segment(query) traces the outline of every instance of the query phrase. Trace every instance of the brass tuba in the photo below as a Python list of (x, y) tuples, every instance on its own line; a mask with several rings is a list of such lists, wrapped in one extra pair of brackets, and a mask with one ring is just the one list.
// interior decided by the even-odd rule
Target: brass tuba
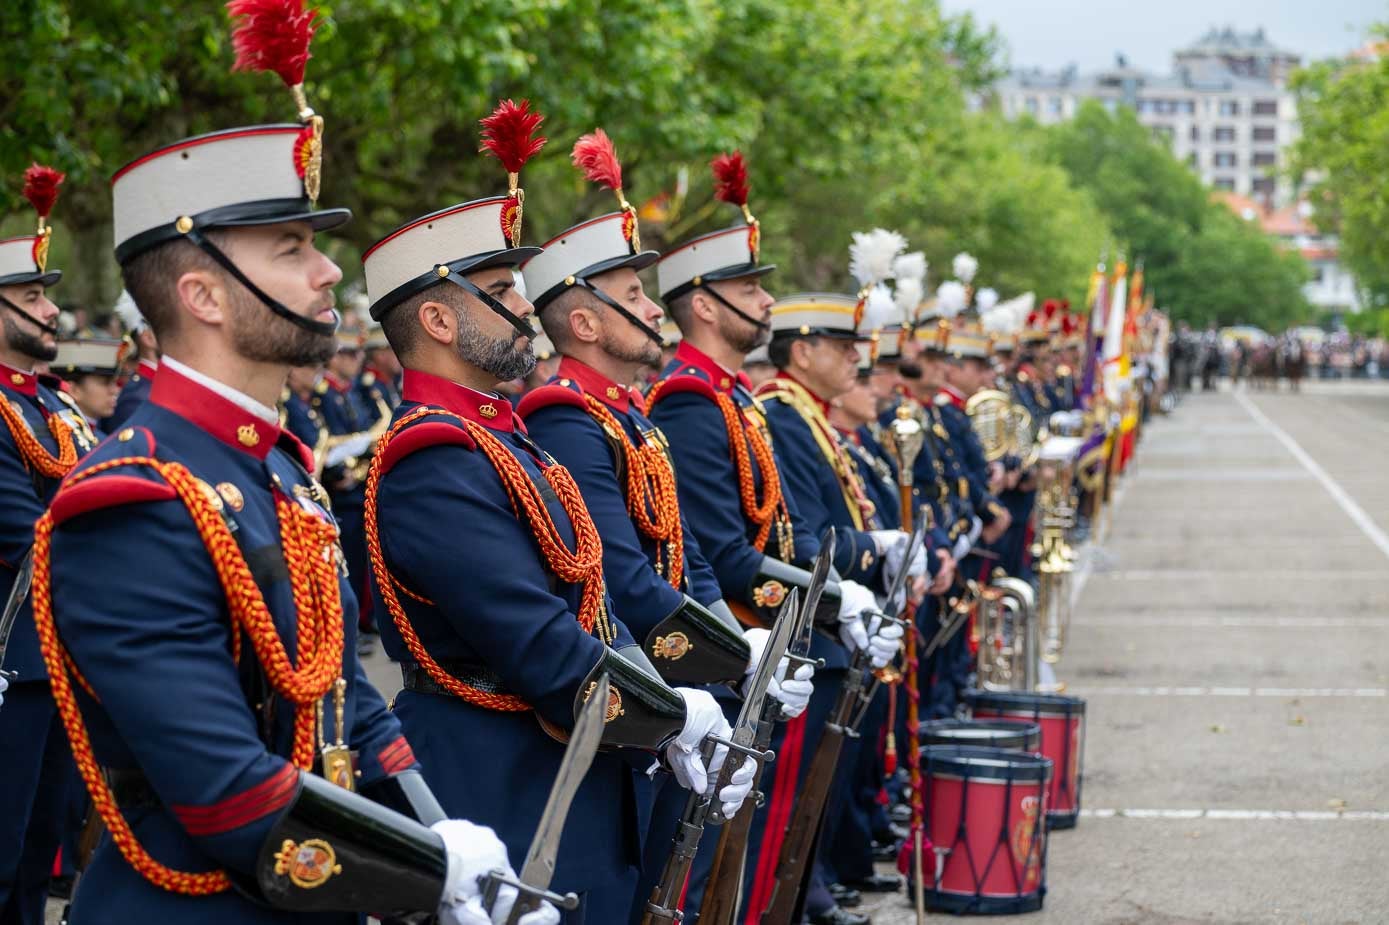
[(993, 462), (1014, 451), (1016, 425), (1014, 420), (1012, 399), (1005, 392), (992, 390), (980, 390), (968, 399), (965, 410), (969, 417), (971, 426), (981, 442), (986, 460)]
[(988, 586), (980, 591), (978, 621), (981, 628), (978, 653), (978, 684), (981, 689), (996, 691), (1033, 691), (1038, 681), (1038, 639), (1036, 617), (1037, 600), (1032, 587), (1025, 581), (1004, 575), (1000, 570)]
[(1069, 543), (1069, 536), (1076, 523), (1077, 503), (1075, 492), (1076, 455), (1082, 441), (1072, 437), (1054, 437), (1042, 444), (1036, 469), (1038, 484), (1033, 526), (1035, 539), (1031, 550), (1038, 578), (1037, 617), (1041, 659), (1053, 665), (1060, 660), (1064, 650), (1071, 617), (1071, 574), (1074, 568), (1075, 553)]

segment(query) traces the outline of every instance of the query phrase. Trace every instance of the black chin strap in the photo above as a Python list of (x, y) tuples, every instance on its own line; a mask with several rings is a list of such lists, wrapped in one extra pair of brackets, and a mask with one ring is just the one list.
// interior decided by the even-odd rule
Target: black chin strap
[(60, 331), (56, 326), (44, 323), (33, 316), (8, 299), (8, 298), (0, 294), (0, 302), (42, 331), (56, 337), (60, 336)]
[(333, 322), (320, 322), (297, 313), (265, 293), (244, 274), (224, 252), (203, 235), (199, 229), (194, 228), (185, 233), (186, 238), (201, 249), (273, 312), (280, 317), (311, 333), (326, 336), (335, 335), (341, 319), (336, 312)]
[(659, 347), (663, 349), (667, 346), (658, 331), (654, 331), (614, 299), (586, 279), (582, 278), (575, 278), (574, 285), (583, 287), (608, 307), (614, 310), (631, 324), (644, 334)]
[[(517, 316), (504, 306), (501, 302), (447, 265), (435, 266), (435, 271), (441, 278), (450, 281), (475, 297), (491, 310), (509, 323), (519, 334), (532, 340), (536, 338), (537, 332), (527, 321)], [(447, 270), (446, 274), (441, 272)]]
[(729, 301), (707, 284), (702, 284), (697, 287), (703, 290), (737, 316), (761, 331), (770, 331), (771, 327), (770, 319), (763, 321), (755, 319)]

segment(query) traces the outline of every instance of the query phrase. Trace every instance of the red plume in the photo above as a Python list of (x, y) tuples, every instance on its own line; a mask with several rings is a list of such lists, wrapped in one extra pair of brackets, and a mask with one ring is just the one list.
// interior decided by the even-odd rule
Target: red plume
[(742, 207), (746, 206), (749, 195), (749, 183), (746, 163), (740, 151), (735, 151), (730, 154), (723, 154), (715, 157), (711, 163), (711, 168), (714, 176), (715, 188), (714, 194), (716, 199)]
[(306, 64), (310, 57), (309, 46), (318, 25), (318, 11), (304, 9), (304, 0), (230, 0), (225, 5), (234, 23), (232, 41), (236, 56), (233, 71), (270, 71), (275, 73), (291, 88), (303, 83)]
[(532, 137), (545, 118), (540, 112), (531, 110), (529, 100), (523, 99), (519, 104), (509, 99), (500, 102), (492, 114), (480, 121), (483, 127), (481, 151), (499, 159), (509, 174), (518, 174), (526, 162), (544, 146), (548, 139), (542, 136)]
[(58, 197), (59, 189), (65, 178), (65, 174), (51, 167), (34, 163), (25, 171), (24, 180), (23, 195), (32, 205), (40, 219), (47, 219)]
[(611, 138), (599, 127), (593, 133), (584, 135), (577, 140), (572, 151), (572, 160), (575, 166), (583, 171), (587, 179), (614, 191), (621, 191), (623, 184), (621, 165)]

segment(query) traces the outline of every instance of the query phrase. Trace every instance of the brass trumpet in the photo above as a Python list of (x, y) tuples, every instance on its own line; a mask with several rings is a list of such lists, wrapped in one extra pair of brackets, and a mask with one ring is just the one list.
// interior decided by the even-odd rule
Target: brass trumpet
[(326, 467), (342, 464), (348, 472), (358, 483), (366, 479), (376, 445), (389, 429), (393, 412), (379, 397), (375, 402), (378, 415), (376, 421), (366, 430), (347, 434), (331, 435), (323, 428), (313, 451), (316, 478), (321, 478)]

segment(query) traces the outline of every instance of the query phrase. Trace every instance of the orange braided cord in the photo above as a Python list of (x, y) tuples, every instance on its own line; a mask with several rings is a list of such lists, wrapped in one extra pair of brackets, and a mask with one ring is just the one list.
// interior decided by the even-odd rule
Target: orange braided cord
[(657, 569), (677, 591), (682, 588), (684, 574), (683, 535), (674, 471), (667, 456), (658, 445), (646, 440), (634, 446), (614, 414), (599, 399), (585, 395), (590, 414), (625, 447), (627, 488), (626, 493), (629, 515), (640, 533), (657, 543)]
[(20, 413), (8, 401), (0, 400), (0, 413), (14, 440), (21, 456), (27, 464), (44, 477), (58, 479), (65, 477), (77, 462), (77, 453), (71, 429), (57, 413), (47, 415), (46, 423), (59, 448), (59, 456), (55, 457), (46, 450), (31, 431)]
[(911, 794), (911, 810), (910, 829), (914, 842), (915, 833), (921, 831), (924, 823), (924, 799), (920, 766), (920, 719), (919, 708), (920, 694), (917, 643), (918, 630), (916, 620), (915, 606), (909, 604), (906, 612), (909, 622), (905, 645), (907, 708), (906, 712), (907, 748), (907, 761)]
[[(285, 560), (291, 576), (297, 623), (297, 667), (291, 663), (264, 599), (226, 524), (202, 484), (185, 466), (145, 457), (125, 457), (98, 464), (72, 478), (70, 485), (116, 467), (142, 465), (157, 471), (182, 500), (212, 561), (228, 603), (234, 648), (239, 652), (240, 633), (245, 632), (275, 691), (295, 706), (292, 764), (303, 770), (311, 768), (313, 760), (315, 703), (324, 698), (340, 673), (344, 642), (343, 613), (334, 557), (336, 528), (283, 498), (275, 499)], [(193, 873), (177, 871), (155, 860), (138, 841), (121, 811), (95, 757), (88, 731), (76, 701), (69, 670), (71, 658), (58, 637), (52, 608), (51, 539), (54, 525), (49, 511), (35, 525), (33, 597), (34, 619), (53, 694), (80, 773), (101, 817), (126, 862), (156, 887), (187, 895), (208, 895), (230, 889), (230, 879), (224, 871)], [(95, 696), (79, 673), (77, 680)]]
[[(560, 539), (539, 492), (515, 456), (484, 427), (464, 420), (465, 429), (495, 468), (519, 519), (524, 511), (548, 568), (563, 581), (583, 584), (577, 621), (590, 634), (600, 618), (603, 601), (601, 541), (570, 474), (560, 466), (547, 467), (544, 473), (573, 524), (577, 550), (571, 553)], [(531, 706), (518, 696), (480, 691), (445, 672), (425, 649), (402, 606), (396, 590), (405, 590), (387, 569), (379, 533), (378, 500), (383, 460), (390, 442), (407, 426), (424, 417), (438, 414), (460, 421), (456, 414), (437, 408), (421, 407), (404, 416), (381, 438), (368, 475), (364, 507), (364, 525), (370, 561), (382, 599), (413, 658), (443, 690), (471, 704), (493, 710), (515, 712), (530, 710)]]

